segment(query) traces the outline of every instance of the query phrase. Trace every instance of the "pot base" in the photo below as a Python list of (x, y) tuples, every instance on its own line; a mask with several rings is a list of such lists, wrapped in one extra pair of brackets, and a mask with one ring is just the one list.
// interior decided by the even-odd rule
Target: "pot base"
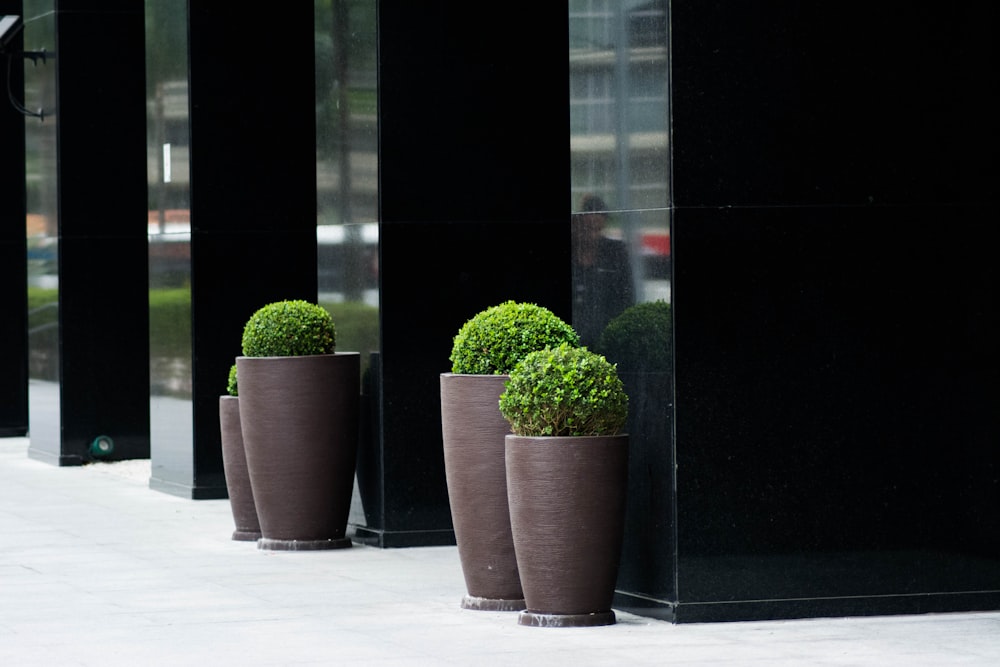
[(261, 533), (258, 531), (248, 531), (237, 529), (232, 533), (232, 540), (237, 541), (258, 541), (261, 537)]
[(463, 597), (461, 605), (463, 609), (487, 611), (521, 611), (525, 609), (525, 603), (524, 599), (498, 599), (479, 597), (468, 595)]
[(346, 537), (337, 539), (313, 540), (278, 539), (261, 537), (257, 542), (259, 549), (264, 550), (289, 551), (303, 551), (326, 550), (348, 548), (352, 546), (352, 540)]
[(519, 613), (518, 625), (538, 627), (590, 627), (616, 624), (616, 617), (614, 611), (598, 612), (586, 614), (551, 614), (535, 612), (526, 610)]

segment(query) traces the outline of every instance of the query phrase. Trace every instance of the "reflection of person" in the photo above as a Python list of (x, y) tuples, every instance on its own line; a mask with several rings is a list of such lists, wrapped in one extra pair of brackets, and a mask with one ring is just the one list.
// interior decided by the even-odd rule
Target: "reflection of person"
[(601, 333), (610, 320), (634, 303), (634, 294), (627, 248), (623, 242), (606, 236), (604, 232), (608, 217), (607, 207), (602, 199), (594, 195), (586, 195), (581, 202), (580, 212), (574, 216), (572, 237), (573, 243), (573, 287), (574, 291), (573, 324), (581, 337), (583, 345), (593, 348), (597, 343)]

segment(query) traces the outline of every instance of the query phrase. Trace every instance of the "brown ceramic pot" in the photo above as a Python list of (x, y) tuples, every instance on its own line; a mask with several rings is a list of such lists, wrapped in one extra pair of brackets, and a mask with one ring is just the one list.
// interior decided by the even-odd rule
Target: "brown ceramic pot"
[(255, 541), (262, 537), (247, 468), (240, 420), (239, 397), (224, 395), (220, 397), (219, 407), (223, 466), (235, 526), (231, 539), (241, 541)]
[(515, 556), (508, 509), (504, 446), (504, 438), (510, 431), (508, 422), (500, 414), (498, 403), (508, 375), (473, 375), (444, 373), (440, 380), (443, 442), (446, 478), (454, 530), (467, 590), (461, 604), (462, 608), (495, 611), (516, 611), (524, 609), (524, 600)]
[(615, 623), (615, 615), (611, 608), (619, 566), (625, 510), (628, 460), (628, 435), (579, 437), (536, 437), (508, 435), (506, 439), (506, 464), (512, 533), (526, 605), (518, 620), (521, 625), (564, 627), (607, 625)]
[(345, 535), (352, 496), (359, 434), (360, 359), (359, 353), (347, 352), (325, 355), (290, 357), (237, 357), (241, 422), (249, 474), (262, 534), (257, 546), (263, 549), (286, 550), (311, 550), (350, 547), (352, 542)]

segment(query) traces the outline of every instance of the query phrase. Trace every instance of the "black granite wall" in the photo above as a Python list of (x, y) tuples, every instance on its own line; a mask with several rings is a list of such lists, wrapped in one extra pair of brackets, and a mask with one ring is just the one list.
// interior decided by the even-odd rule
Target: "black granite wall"
[[(24, 436), (28, 431), (27, 358), (26, 248), (25, 241), (25, 164), (24, 117), (5, 99), (0, 104), (0, 134), (3, 138), (3, 148), (0, 152), (0, 182), (3, 194), (0, 198), (0, 303), (4, 303), (4, 322), (0, 329), (0, 394), (0, 436)], [(3, 55), (0, 70), (0, 90), (10, 90), (15, 99), (23, 101), (23, 69), (19, 56)], [(0, 14), (22, 15), (22, 3), (18, 0), (0, 0)], [(19, 34), (12, 37), (6, 52), (18, 51), (24, 48)], [(14, 58), (12, 68), (6, 68), (6, 58)]]
[(938, 611), (1000, 607), (1000, 474), (996, 406), (997, 352), (996, 272), (989, 240), (997, 214), (995, 69), (989, 64), (996, 9), (984, 1), (920, 9), (901, 3), (813, 2), (749, 7), (676, 1), (672, 3), (673, 220), (676, 398), (676, 590), (661, 596), (677, 621)]

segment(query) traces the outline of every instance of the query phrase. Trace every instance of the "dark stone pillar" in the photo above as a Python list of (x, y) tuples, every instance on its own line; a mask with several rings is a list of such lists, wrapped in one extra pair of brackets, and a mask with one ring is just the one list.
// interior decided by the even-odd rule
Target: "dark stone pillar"
[[(3, 195), (0, 199), (0, 302), (3, 306), (4, 323), (0, 330), (0, 395), (0, 436), (24, 436), (28, 430), (28, 364), (26, 283), (27, 275), (25, 232), (25, 168), (24, 117), (5, 99), (0, 99), (0, 134), (3, 138), (3, 148), (0, 152), (0, 181), (3, 185)], [(0, 61), (0, 91), (10, 90), (15, 99), (23, 101), (23, 70), (20, 57), (12, 53), (22, 49), (22, 37), (14, 35)], [(0, 15), (22, 15), (21, 0), (0, 0)], [(8, 57), (12, 60), (10, 68), (6, 67)]]
[(454, 543), (444, 472), (440, 420), (439, 374), (450, 370), (451, 341), (464, 321), (482, 309), (508, 299), (538, 302), (566, 318), (570, 318), (568, 190), (568, 49), (565, 6), (538, 4), (530, 12), (496, 11), (486, 21), (457, 1), (415, 2), (396, 0), (379, 4), (380, 94), (381, 305), (382, 317), (381, 431), (370, 444), (377, 509), (366, 525), (357, 527), (357, 537), (385, 547)]
[(284, 299), (316, 300), (316, 182), (313, 6), (309, 3), (291, 3), (282, 7), (277, 27), (267, 25), (261, 14), (206, 0), (188, 1), (191, 211), (191, 284), (193, 372), (193, 441), (179, 443), (176, 451), (154, 451), (152, 487), (172, 493), (197, 498), (225, 498), (226, 490), (222, 464), (218, 404), (230, 366), (241, 352), (242, 328), (253, 311), (269, 302)]
[(933, 12), (899, 11), (895, 3), (865, 4), (819, 1), (796, 5), (796, 12), (673, 1), (672, 7), (672, 108), (676, 411), (676, 536), (677, 580), (676, 592), (645, 590), (680, 622), (1000, 609), (1000, 467), (996, 410), (997, 341), (996, 263), (991, 259), (997, 203), (995, 72), (990, 63), (995, 11), (988, 1), (936, 7)]
[[(55, 3), (53, 44), (38, 44), (56, 55), (38, 67), (54, 68), (58, 107), (47, 111), (44, 120), (28, 119), (32, 122), (55, 124), (58, 227), (59, 320), (58, 415), (32, 410), (30, 456), (62, 465), (77, 465), (91, 458), (90, 445), (99, 434), (111, 437), (115, 445), (111, 458), (146, 458), (149, 452), (146, 220), (143, 1), (63, 0)], [(55, 419), (61, 428), (49, 428)]]

